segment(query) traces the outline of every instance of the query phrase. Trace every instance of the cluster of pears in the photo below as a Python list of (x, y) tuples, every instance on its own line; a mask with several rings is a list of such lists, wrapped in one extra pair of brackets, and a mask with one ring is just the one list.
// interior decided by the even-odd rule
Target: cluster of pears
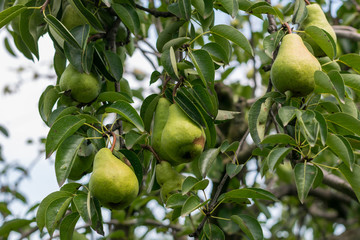
[(184, 111), (175, 103), (171, 104), (165, 97), (160, 98), (155, 112), (154, 123), (152, 138), (152, 147), (158, 154), (161, 159), (166, 161), (173, 165), (190, 162), (199, 157), (202, 152), (203, 151), (206, 139), (203, 128), (198, 125), (188, 117)]
[(69, 93), (72, 100), (81, 103), (89, 103), (96, 99), (100, 92), (101, 88), (101, 83), (99, 79), (96, 75), (92, 73), (88, 74), (84, 72), (79, 72), (73, 65), (69, 64), (64, 71), (61, 76), (59, 81), (60, 89), (65, 92)]
[(89, 189), (92, 195), (98, 199), (104, 207), (111, 209), (122, 209), (126, 207), (137, 197), (139, 190), (139, 183), (133, 169), (123, 162), (125, 158), (123, 155), (121, 160), (114, 156), (111, 150), (107, 148), (102, 148), (95, 155), (93, 166), (93, 171), (89, 183)]

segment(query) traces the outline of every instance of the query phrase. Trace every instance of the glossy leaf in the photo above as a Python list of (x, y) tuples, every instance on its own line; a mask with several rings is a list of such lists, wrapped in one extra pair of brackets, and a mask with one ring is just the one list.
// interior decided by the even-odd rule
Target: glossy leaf
[(98, 19), (84, 6), (80, 0), (69, 0), (70, 3), (78, 9), (81, 15), (80, 15), (81, 17), (86, 19), (87, 22), (89, 22), (89, 24), (97, 30), (100, 31), (104, 31), (102, 25)]
[(360, 202), (360, 177), (359, 179), (360, 173), (360, 167), (358, 164), (354, 164), (353, 166), (353, 170), (351, 170), (346, 166), (347, 165), (343, 163), (339, 165), (339, 169), (351, 186), (359, 202)]
[(178, 79), (177, 68), (177, 66), (175, 71), (174, 67), (173, 62), (171, 59), (170, 49), (169, 49), (165, 51), (164, 51), (161, 56), (160, 60), (162, 65), (166, 71), (169, 75), (171, 77), (174, 79)]
[(46, 212), (46, 218), (45, 225), (51, 237), (53, 233), (58, 226), (61, 220), (69, 206), (72, 200), (72, 197), (63, 197), (65, 198), (61, 198), (57, 199), (50, 203)]
[(121, 80), (123, 73), (123, 65), (119, 55), (109, 50), (105, 51), (104, 52), (105, 59), (107, 63), (107, 64), (109, 67), (109, 71), (117, 82), (118, 82)]
[(189, 55), (192, 61), (195, 66), (200, 78), (203, 82), (204, 86), (213, 86), (214, 82), (215, 74), (215, 69), (211, 58), (208, 52), (204, 50), (197, 50), (195, 51), (189, 52)]
[(306, 7), (305, 1), (301, 0), (296, 0), (295, 2), (294, 9), (294, 13), (292, 19), (292, 23), (294, 24), (301, 23), (308, 15), (308, 11)]
[(327, 122), (337, 125), (341, 127), (358, 135), (360, 135), (360, 120), (357, 119), (348, 114), (339, 112), (337, 113), (331, 114), (325, 117)]
[(46, 157), (49, 158), (52, 154), (66, 138), (70, 136), (76, 132), (86, 121), (85, 119), (82, 119), (78, 117), (70, 115), (61, 118), (56, 121), (51, 128), (47, 136), (47, 138), (45, 146), (46, 153)]
[(116, 113), (120, 115), (126, 120), (133, 124), (136, 127), (142, 132), (144, 131), (144, 124), (141, 118), (135, 109), (128, 103), (124, 101), (117, 101), (105, 109), (106, 112), (112, 112)]
[[(207, 239), (216, 240), (225, 240), (225, 234), (223, 232), (216, 224), (208, 223), (209, 224), (205, 224), (205, 225), (202, 232), (206, 237)], [(204, 239), (203, 237), (202, 239)]]
[(219, 2), (225, 9), (228, 14), (231, 15), (232, 18), (234, 18), (238, 12), (238, 2), (235, 0), (219, 0)]
[(290, 106), (283, 106), (285, 107), (281, 107), (278, 112), (279, 117), (281, 120), (284, 126), (287, 126), (291, 120), (292, 121), (295, 117), (296, 115), (296, 111), (295, 111), (297, 108)]
[(330, 35), (324, 30), (316, 26), (312, 25), (305, 28), (305, 33), (309, 35), (320, 47), (326, 54), (330, 59), (333, 59), (336, 54), (336, 44)]
[(197, 179), (191, 176), (188, 176), (184, 181), (182, 185), (182, 194), (184, 195), (191, 191), (202, 190), (204, 190), (208, 185), (210, 180), (204, 179), (200, 181)]
[(133, 169), (138, 180), (140, 187), (143, 180), (143, 168), (139, 158), (135, 152), (125, 149), (120, 149), (122, 150), (119, 150), (130, 162)]
[(231, 216), (231, 220), (237, 224), (246, 235), (249, 239), (254, 240), (262, 240), (264, 239), (262, 229), (260, 225), (256, 219), (250, 216), (243, 214), (239, 214), (241, 215), (235, 215)]
[(136, 12), (136, 11), (133, 7), (128, 4), (120, 4), (114, 3), (113, 2), (112, 7), (121, 20), (125, 25), (132, 33), (136, 35), (137, 34), (140, 32), (140, 22), (139, 17)]
[(44, 91), (40, 97), (38, 105), (38, 109), (41, 117), (44, 122), (47, 123), (49, 119), (49, 117), (56, 102), (60, 96), (59, 91), (55, 86), (49, 85)]
[(189, 196), (184, 195), (180, 193), (175, 193), (168, 198), (166, 203), (166, 207), (171, 208), (175, 208), (182, 207)]
[(360, 73), (360, 56), (359, 54), (351, 53), (349, 54), (347, 54), (340, 56), (339, 61), (352, 68), (357, 72)]
[(220, 149), (218, 148), (211, 148), (213, 149), (208, 149), (204, 151), (201, 155), (199, 159), (199, 167), (202, 177), (206, 177), (207, 174), (210, 168), (216, 159), (220, 152)]
[(65, 240), (72, 239), (74, 232), (75, 226), (77, 222), (79, 219), (79, 213), (75, 212), (74, 212), (70, 214), (66, 216), (65, 216), (60, 225), (60, 240)]
[(11, 231), (18, 231), (22, 228), (24, 228), (30, 225), (30, 223), (34, 220), (22, 219), (16, 218), (18, 219), (14, 219), (2, 222), (2, 224), (0, 227), (0, 237), (5, 237), (2, 239), (7, 239), (7, 238)]
[(269, 135), (265, 137), (261, 144), (270, 144), (270, 145), (285, 144), (296, 145), (296, 143), (295, 139), (290, 136), (286, 134), (278, 133), (280, 134)]
[(316, 178), (318, 169), (314, 166), (302, 163), (297, 163), (294, 169), (296, 188), (297, 186), (298, 195), (300, 202), (303, 203), (309, 192)]
[(223, 47), (222, 47), (218, 44), (213, 42), (209, 42), (211, 43), (208, 43), (203, 46), (202, 45), (202, 50), (204, 50), (208, 52), (213, 60), (216, 62), (222, 62), (226, 64), (229, 64), (229, 56), (227, 56), (227, 55)]
[(265, 190), (258, 188), (244, 188), (240, 189), (232, 190), (228, 192), (223, 194), (219, 197), (219, 201), (222, 201), (234, 198), (246, 198), (261, 199), (273, 201), (278, 201), (278, 199), (271, 193)]
[(27, 7), (19, 4), (8, 8), (1, 12), (0, 13), (0, 29), (7, 24), (12, 20), (19, 15), (24, 11), (28, 8)]
[(202, 202), (200, 200), (197, 196), (190, 196), (185, 202), (181, 209), (181, 216), (185, 216), (196, 210), (201, 207), (205, 205), (209, 200)]
[(228, 25), (226, 25), (220, 24), (213, 27), (210, 30), (211, 33), (222, 37), (231, 41), (243, 49), (252, 56), (254, 55), (253, 50), (249, 42), (245, 36), (240, 32), (236, 29)]
[(230, 176), (228, 177), (232, 178), (238, 174), (242, 169), (244, 165), (243, 164), (237, 165), (239, 164), (228, 163), (226, 166), (226, 173)]
[(272, 149), (267, 158), (268, 164), (270, 170), (274, 171), (277, 167), (284, 159), (290, 152), (292, 149), (293, 148), (282, 147), (278, 147), (280, 148), (276, 148)]
[(348, 167), (352, 170), (352, 168), (354, 164), (354, 156), (353, 151), (349, 142), (342, 136), (341, 135), (329, 134), (327, 138), (326, 145), (343, 161), (346, 165)]

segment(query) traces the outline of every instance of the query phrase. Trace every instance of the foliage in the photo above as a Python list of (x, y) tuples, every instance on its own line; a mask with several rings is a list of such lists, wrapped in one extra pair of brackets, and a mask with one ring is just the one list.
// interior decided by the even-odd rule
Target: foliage
[[(70, 0), (54, 1), (29, 0), (12, 2), (0, 0), (0, 26), (8, 32), (5, 45), (10, 53), (14, 52), (8, 41), (13, 41), (17, 49), (27, 58), (34, 61), (40, 58), (38, 40), (47, 33), (53, 42), (55, 50), (53, 65), (57, 76), (39, 97), (38, 112), (49, 129), (45, 145), (46, 158), (55, 156), (55, 171), (60, 190), (51, 193), (28, 211), (37, 211), (35, 219), (12, 218), (7, 206), (12, 198), (27, 201), (13, 186), (2, 183), (1, 190), (12, 197), (0, 203), (0, 212), (5, 223), (0, 227), (0, 238), (6, 239), (13, 230), (27, 237), (34, 234), (63, 239), (78, 238), (97, 233), (103, 235), (105, 239), (135, 239), (146, 237), (152, 230), (179, 239), (185, 236), (203, 239), (290, 239), (310, 233), (314, 239), (330, 237), (341, 223), (347, 231), (358, 228), (360, 191), (359, 173), (360, 123), (358, 108), (360, 85), (360, 63), (359, 46), (355, 39), (360, 37), (351, 27), (360, 28), (356, 1), (345, 1), (336, 10), (336, 18), (326, 13), (338, 36), (337, 42), (324, 30), (313, 25), (304, 30), (326, 53), (328, 60), (321, 63), (324, 71), (315, 71), (315, 91), (305, 97), (296, 97), (273, 90), (269, 73), (282, 38), (289, 31), (284, 23), (291, 23), (294, 31), (307, 16), (306, 3), (300, 0), (289, 3), (284, 1), (275, 6), (268, 1), (231, 0), (205, 1), (200, 0), (156, 1), (113, 0), (93, 1)], [(156, 180), (156, 164), (161, 160), (151, 146), (153, 117), (159, 97), (164, 97), (180, 106), (190, 119), (203, 128), (206, 136), (205, 150), (199, 158), (188, 164), (181, 164), (173, 168), (184, 177), (183, 184), (166, 198), (160, 196), (161, 187)], [(111, 221), (103, 218), (105, 210), (100, 203), (88, 190), (88, 184), (68, 179), (77, 157), (87, 157), (110, 144), (114, 144), (114, 155), (126, 157), (140, 182), (140, 194), (125, 210), (111, 210)], [(67, 91), (60, 91), (59, 80), (67, 64), (71, 64), (78, 72), (97, 75), (101, 80), (101, 94), (90, 103), (77, 103)], [(148, 94), (144, 89), (134, 89), (124, 76), (128, 71), (125, 62), (138, 50), (150, 61), (154, 68), (151, 76), (144, 76), (142, 72), (133, 72), (134, 76), (145, 86), (156, 86), (156, 94)], [(63, 16), (67, 6), (71, 6), (82, 20), (74, 27), (66, 26)], [(165, 209), (166, 215), (160, 220), (149, 202), (155, 202), (158, 209)], [(146, 226), (145, 236), (135, 236), (135, 226)], [(230, 24), (217, 24), (220, 13), (230, 19)], [(1, 161), (3, 174), (10, 174), (11, 168)], [(83, 175), (90, 174), (88, 169), (79, 169)], [(281, 217), (274, 214), (273, 210), (282, 211)], [(319, 1), (324, 10), (330, 5)], [(8, 134), (4, 127), (0, 127), (1, 133)], [(276, 222), (272, 225), (266, 224), (270, 219)], [(108, 232), (105, 225), (113, 226)]]

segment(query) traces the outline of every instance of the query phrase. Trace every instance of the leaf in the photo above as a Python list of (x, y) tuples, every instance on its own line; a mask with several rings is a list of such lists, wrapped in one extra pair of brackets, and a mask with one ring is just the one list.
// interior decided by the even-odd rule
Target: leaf
[(66, 216), (65, 216), (60, 225), (60, 240), (65, 240), (72, 239), (72, 237), (74, 233), (75, 226), (77, 222), (79, 219), (79, 213), (75, 212), (74, 212), (70, 214)]
[(256, 219), (250, 216), (243, 214), (239, 214), (241, 215), (235, 215), (231, 216), (231, 220), (237, 224), (250, 240), (262, 240), (264, 239), (262, 229), (260, 225)]
[[(167, 73), (168, 73), (170, 77), (174, 79), (178, 79), (177, 68), (173, 65), (174, 59), (172, 61), (170, 50), (169, 48), (168, 50), (165, 50), (161, 55), (161, 59), (160, 57), (161, 64), (164, 68)], [(173, 68), (175, 67), (175, 69)]]
[(326, 121), (324, 117), (320, 112), (316, 111), (314, 111), (315, 113), (315, 117), (317, 121), (319, 124), (320, 132), (319, 130), (321, 142), (324, 146), (326, 143), (326, 142), (328, 134), (328, 129)]
[(107, 64), (109, 67), (109, 71), (116, 81), (118, 82), (122, 79), (123, 71), (123, 64), (119, 55), (109, 50), (105, 50), (107, 51), (104, 51), (105, 61), (106, 59)]
[(53, 85), (49, 85), (44, 91), (41, 95), (39, 100), (38, 107), (39, 112), (42, 119), (45, 123), (48, 123), (49, 117), (56, 102), (60, 96), (58, 89), (54, 86)]
[(297, 163), (299, 164), (296, 164), (294, 169), (296, 188), (297, 186), (298, 195), (300, 202), (303, 203), (309, 192), (316, 178), (318, 169), (314, 166), (302, 163)]
[(81, 48), (81, 47), (74, 37), (66, 28), (58, 19), (51, 15), (47, 15), (44, 19), (55, 32), (60, 35), (61, 39), (62, 38), (72, 46), (75, 48)]
[[(20, 23), (20, 34), (22, 39), (31, 52), (35, 55), (38, 60), (39, 56), (38, 43), (37, 41), (39, 36), (38, 35), (37, 31), (33, 29), (31, 24), (32, 24), (31, 19), (33, 12), (34, 14), (34, 9), (30, 9), (25, 11), (21, 14)], [(35, 2), (31, 2), (33, 3), (30, 7), (34, 7)]]
[(19, 15), (24, 11), (28, 8), (27, 7), (23, 5), (17, 5), (10, 7), (1, 12), (0, 13), (0, 29), (7, 24), (12, 20)]
[(345, 86), (344, 81), (339, 71), (330, 71), (328, 74), (337, 94), (338, 97), (340, 101), (340, 103), (344, 104), (345, 102)]
[(235, 0), (219, 0), (218, 2), (223, 6), (229, 15), (231, 15), (232, 18), (235, 18), (239, 8), (238, 7), (238, 2)]
[(208, 52), (213, 60), (216, 62), (222, 62), (226, 64), (229, 64), (229, 57), (225, 51), (223, 47), (222, 47), (218, 44), (214, 42), (210, 42), (202, 46), (202, 50), (204, 50)]
[(232, 178), (238, 174), (242, 169), (244, 165), (243, 164), (239, 165), (238, 164), (228, 163), (226, 166), (226, 172), (230, 178)]
[(70, 136), (76, 132), (86, 121), (85, 119), (81, 119), (77, 116), (67, 115), (57, 120), (50, 129), (49, 133), (48, 133), (45, 145), (46, 155), (48, 159), (52, 154), (66, 138)]
[(170, 20), (165, 27), (162, 32), (161, 31), (157, 39), (156, 46), (156, 47), (159, 52), (162, 52), (164, 45), (169, 41), (173, 39), (173, 34), (180, 30), (178, 29), (187, 21), (182, 20), (178, 20), (176, 21)]
[(352, 171), (346, 166), (347, 165), (343, 163), (339, 165), (339, 169), (351, 186), (359, 202), (360, 202), (360, 177), (359, 179), (360, 173), (360, 167), (358, 164), (354, 164), (353, 166), (353, 170)]
[(271, 59), (273, 58), (273, 54), (280, 42), (283, 37), (284, 35), (285, 37), (285, 32), (281, 29), (265, 37), (263, 43), (265, 52)]
[(231, 41), (243, 49), (252, 56), (254, 55), (251, 45), (245, 36), (239, 31), (233, 27), (224, 24), (220, 24), (215, 26), (210, 29), (210, 31), (214, 36), (214, 34), (229, 40)]
[(270, 170), (274, 171), (277, 167), (290, 152), (293, 149), (291, 148), (283, 147), (279, 147), (271, 150), (269, 154), (267, 159), (269, 168)]
[(179, 8), (180, 12), (181, 15), (183, 19), (189, 20), (191, 17), (191, 1), (189, 0), (179, 0), (178, 3)]
[(76, 210), (86, 224), (91, 224), (91, 216), (89, 215), (88, 208), (88, 199), (87, 194), (83, 193), (79, 193), (81, 194), (76, 194), (73, 199), (73, 203)]
[(352, 170), (354, 163), (354, 156), (353, 151), (350, 144), (348, 140), (342, 136), (341, 135), (329, 134), (327, 138), (326, 145), (343, 161), (346, 165), (348, 167)]
[(185, 202), (183, 206), (182, 207), (181, 212), (181, 216), (185, 216), (196, 210), (202, 206), (204, 206), (209, 200), (208, 198), (208, 200), (201, 203), (200, 199), (196, 196), (190, 196)]
[(347, 54), (340, 56), (339, 61), (352, 68), (357, 72), (360, 73), (360, 56), (359, 54), (351, 53), (349, 54)]
[(22, 219), (13, 219), (11, 220), (2, 222), (2, 224), (0, 227), (0, 238), (1, 236), (5, 237), (0, 239), (7, 239), (7, 238), (11, 231), (16, 231), (20, 232), (19, 230), (24, 227), (28, 226), (34, 220)]
[(175, 74), (177, 78), (179, 78), (179, 74), (178, 71), (176, 58), (174, 50), (172, 46), (171, 46), (169, 50), (169, 53), (171, 65), (173, 70), (174, 70), (174, 74)]
[(360, 120), (357, 119), (348, 114), (339, 112), (337, 113), (331, 114), (326, 116), (326, 121), (334, 124), (344, 128), (347, 130), (352, 132), (358, 135), (360, 135)]
[(296, 0), (295, 2), (293, 18), (292, 19), (292, 23), (295, 24), (301, 23), (308, 15), (308, 11), (306, 7), (305, 1), (301, 0)]
[(73, 165), (77, 156), (77, 154), (80, 148), (82, 143), (84, 142), (85, 138), (78, 135), (73, 135), (69, 137), (59, 146), (59, 147), (56, 153), (55, 162), (55, 170), (57, 181), (59, 186), (62, 186), (69, 175), (71, 171)]
[(333, 59), (336, 55), (336, 44), (330, 35), (330, 34), (325, 31), (325, 30), (313, 25), (312, 25), (305, 28), (305, 33), (309, 35), (317, 44), (326, 54), (330, 59)]
[(206, 177), (207, 173), (217, 157), (220, 152), (220, 148), (212, 148), (204, 151), (201, 155), (199, 159), (199, 167), (201, 174), (203, 178)]
[(143, 168), (139, 158), (135, 152), (125, 149), (120, 149), (122, 150), (119, 150), (130, 162), (133, 169), (138, 180), (140, 187), (143, 180)]
[(72, 197), (63, 197), (65, 198), (61, 198), (57, 199), (50, 203), (46, 212), (46, 220), (45, 225), (48, 231), (50, 236), (52, 236), (55, 230), (59, 224), (61, 220), (69, 206), (72, 200)]
[(115, 102), (120, 100), (125, 101), (129, 103), (133, 103), (133, 101), (131, 97), (127, 94), (122, 92), (115, 92), (110, 91), (106, 92), (101, 92), (97, 98), (97, 101), (101, 101), (102, 102), (106, 101), (109, 102)]
[(171, 48), (172, 46), (174, 50), (176, 50), (180, 47), (187, 43), (191, 40), (189, 37), (178, 37), (180, 38), (175, 38), (170, 40), (165, 44), (164, 45), (162, 49), (162, 52)]
[(42, 232), (46, 222), (46, 214), (48, 210), (50, 204), (55, 201), (59, 199), (70, 197), (72, 196), (72, 194), (68, 192), (64, 191), (58, 191), (50, 194), (43, 199), (40, 204), (37, 211), (36, 218), (37, 225), (40, 231)]
[(281, 107), (278, 112), (279, 117), (282, 122), (284, 126), (287, 126), (291, 120), (292, 121), (295, 117), (296, 115), (296, 111), (294, 110), (298, 109), (292, 106), (283, 106), (285, 107)]
[(203, 190), (208, 186), (209, 182), (209, 180), (208, 179), (204, 179), (200, 181), (197, 179), (191, 176), (190, 176), (186, 178), (182, 184), (182, 194), (185, 195), (191, 191), (202, 190)]
[(70, 0), (69, 2), (79, 11), (81, 16), (86, 19), (87, 22), (89, 22), (89, 24), (97, 30), (101, 32), (105, 31), (104, 30), (102, 25), (98, 19), (82, 4), (81, 0)]
[[(248, 12), (255, 15), (258, 14), (271, 14), (277, 16), (278, 14), (278, 13), (269, 3), (265, 2), (258, 2), (256, 3), (255, 3), (250, 7), (246, 10)], [(278, 16), (281, 17), (283, 16)]]
[(180, 193), (175, 193), (168, 198), (166, 203), (166, 207), (171, 208), (175, 208), (182, 207), (189, 196), (186, 196)]
[(112, 6), (112, 8), (119, 17), (124, 24), (133, 34), (137, 35), (140, 31), (140, 21), (136, 11), (131, 5), (127, 4), (121, 4), (113, 3)]
[(200, 49), (200, 50), (193, 51), (189, 51), (189, 55), (198, 73), (200, 78), (205, 86), (213, 86), (214, 84), (215, 73), (215, 69), (211, 58), (208, 52)]
[(262, 142), (260, 143), (263, 144), (271, 144), (269, 145), (285, 144), (296, 145), (296, 142), (294, 138), (286, 134), (278, 133), (279, 134), (270, 135), (266, 136)]
[(246, 198), (261, 199), (273, 201), (278, 201), (278, 199), (271, 193), (265, 190), (257, 188), (244, 188), (240, 189), (232, 190), (226, 193), (221, 195), (218, 200), (221, 201), (230, 200), (228, 199)]
[(118, 114), (122, 116), (123, 118), (131, 123), (142, 132), (144, 131), (144, 124), (141, 118), (135, 109), (128, 103), (124, 101), (117, 101), (105, 109), (106, 112), (113, 112)]
[[(205, 234), (205, 235), (207, 239), (216, 240), (225, 240), (225, 236), (223, 231), (216, 225), (211, 223), (207, 223), (209, 224), (205, 224), (204, 229), (203, 227), (202, 233)], [(200, 239), (204, 239), (203, 237)]]
[(319, 131), (319, 124), (316, 120), (314, 112), (310, 110), (300, 111), (301, 110), (296, 110), (297, 120), (298, 123), (302, 132), (310, 146), (314, 147), (316, 143)]

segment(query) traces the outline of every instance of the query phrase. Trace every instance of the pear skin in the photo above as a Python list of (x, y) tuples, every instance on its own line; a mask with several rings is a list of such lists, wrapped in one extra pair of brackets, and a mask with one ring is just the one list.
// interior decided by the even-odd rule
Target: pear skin
[(166, 154), (166, 153), (161, 146), (161, 141), (162, 133), (168, 119), (169, 112), (169, 108), (171, 104), (166, 98), (163, 97), (159, 99), (156, 109), (154, 118), (154, 122), (152, 136), (152, 146), (153, 148), (162, 160), (167, 160), (171, 158)]
[(199, 157), (202, 152), (203, 151), (206, 139), (205, 134), (203, 129), (190, 119), (176, 103), (169, 106), (169, 113), (167, 121), (164, 128), (162, 132), (161, 143), (161, 147), (171, 159), (166, 159), (173, 165), (178, 165), (178, 164), (190, 162)]
[[(328, 32), (335, 42), (337, 41), (337, 38), (335, 33), (332, 27), (327, 20), (325, 15), (321, 8), (318, 4), (310, 4), (312, 5), (307, 5), (306, 7), (308, 11), (308, 15), (306, 19), (302, 22), (299, 28), (299, 30), (305, 30), (306, 27), (311, 26), (315, 26), (320, 28)], [(303, 39), (304, 41), (308, 42), (311, 46), (316, 57), (321, 57), (326, 55), (322, 49), (320, 47), (310, 36), (305, 33), (301, 33), (299, 34)]]
[(296, 34), (289, 34), (284, 36), (277, 56), (272, 66), (270, 76), (271, 74), (271, 79), (274, 86), (277, 90), (283, 93), (287, 91), (291, 91), (293, 96), (298, 97), (302, 97), (307, 95), (313, 91), (315, 86), (314, 75), (315, 71), (321, 70), (321, 66), (317, 59), (310, 53), (304, 44), (300, 36)]
[(106, 148), (101, 148), (95, 156), (93, 168), (93, 172), (90, 178), (89, 187), (91, 194), (101, 202), (103, 206), (112, 209), (122, 209), (129, 205), (137, 196), (139, 191), (139, 184), (136, 175), (130, 167), (113, 155), (110, 149)]
[(161, 187), (160, 193), (162, 201), (166, 203), (166, 201), (170, 195), (177, 191), (180, 191), (184, 180), (184, 176), (174, 170), (170, 163), (165, 161), (162, 161), (162, 162), (156, 165), (156, 179), (159, 184)]

